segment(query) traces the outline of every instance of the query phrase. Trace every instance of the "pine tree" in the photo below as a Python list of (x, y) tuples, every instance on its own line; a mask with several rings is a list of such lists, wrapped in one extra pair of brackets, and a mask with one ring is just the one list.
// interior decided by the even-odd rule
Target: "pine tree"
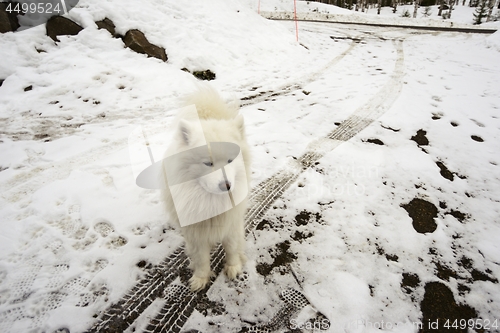
[(493, 9), (495, 4), (495, 0), (489, 0), (488, 2), (488, 6), (487, 21), (491, 21), (492, 17)]
[(397, 11), (398, 0), (392, 0), (393, 12), (394, 13), (398, 12)]
[(474, 19), (474, 24), (477, 25), (481, 24), (484, 17), (485, 18), (487, 16), (488, 10), (488, 0), (480, 0), (478, 5), (473, 15)]
[(426, 7), (425, 7), (422, 13), (423, 16), (425, 17), (429, 17), (431, 15), (432, 11), (430, 7), (428, 6)]
[(413, 18), (416, 18), (417, 17), (417, 13), (419, 6), (419, 2), (420, 2), (419, 0), (415, 0), (414, 3), (414, 7)]
[(453, 8), (455, 1), (453, 0), (451, 1), (450, 1), (448, 14), (447, 17), (449, 20), (451, 17)]

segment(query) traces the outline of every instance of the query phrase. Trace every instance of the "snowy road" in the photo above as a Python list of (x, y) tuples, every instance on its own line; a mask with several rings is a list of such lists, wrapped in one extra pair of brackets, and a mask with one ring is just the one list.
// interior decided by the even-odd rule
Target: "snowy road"
[[(156, 192), (137, 189), (128, 184), (127, 135), (144, 111), (123, 108), (100, 118), (99, 111), (79, 126), (56, 126), (68, 120), (55, 115), (48, 126), (33, 114), (25, 114), (28, 126), (61, 141), (62, 153), (42, 150), (41, 141), (30, 147), (31, 131), (23, 131), (20, 123), (8, 122), (2, 132), (13, 152), (20, 147), (27, 153), (27, 163), (10, 177), (2, 174), (2, 217), (23, 222), (15, 227), (25, 233), (18, 243), (13, 236), (4, 247), (10, 252), (1, 265), (0, 326), (4, 332), (64, 330), (74, 332), (237, 332), (243, 327), (255, 332), (284, 331), (293, 323), (327, 323), (328, 331), (370, 332), (374, 323), (402, 323), (396, 332), (413, 331), (435, 319), (428, 305), (430, 299), (446, 312), (439, 318), (492, 320), (499, 311), (497, 241), (500, 231), (494, 223), (499, 217), (498, 137), (500, 100), (495, 91), (500, 72), (493, 67), (498, 53), (484, 49), (484, 36), (360, 26), (344, 26), (301, 22), (300, 39), (303, 51), (310, 55), (288, 72), (271, 66), (255, 74), (260, 81), (219, 79), (219, 88), (239, 93), (254, 154), (254, 184), (246, 219), (249, 261), (242, 279), (231, 283), (220, 274), (223, 258), (220, 248), (214, 254), (212, 264), (217, 275), (206, 290), (192, 295), (186, 286), (187, 262), (178, 235), (165, 224)], [(439, 222), (434, 229), (421, 234), (412, 222), (411, 204), (425, 202), (437, 210), (430, 220)], [(162, 121), (163, 111), (157, 104), (173, 105), (174, 94), (151, 104), (143, 121)], [(141, 76), (125, 75), (122, 70), (108, 74), (110, 82), (141, 82)], [(66, 153), (76, 142), (77, 154)], [(281, 22), (292, 32), (292, 23)], [(112, 138), (102, 133), (116, 131)], [(437, 300), (435, 293), (448, 296)], [(96, 191), (102, 195), (89, 200)], [(54, 97), (45, 97), (50, 106)]]
[[(361, 31), (350, 37), (354, 40), (347, 49), (331, 61), (319, 71), (311, 74), (307, 78), (278, 90), (245, 99), (245, 106), (280, 97), (286, 100), (297, 93), (301, 93), (301, 86), (305, 84), (316, 84), (326, 79), (336, 71), (335, 66), (345, 58), (347, 62), (362, 63), (369, 68), (383, 65), (389, 68), (388, 81), (382, 84), (382, 88), (363, 105), (324, 138), (312, 141), (305, 150), (288, 164), (285, 168), (255, 187), (250, 196), (250, 208), (246, 217), (247, 235), (254, 230), (270, 207), (296, 180), (303, 171), (312, 166), (324, 155), (345, 141), (349, 140), (370, 124), (387, 110), (398, 96), (401, 88), (404, 71), (404, 58), (402, 36), (397, 39), (384, 37), (382, 33)], [(163, 299), (158, 315), (152, 319), (144, 330), (146, 332), (180, 332), (183, 326), (202, 298), (202, 293), (194, 294), (190, 293), (187, 286), (174, 281), (179, 271), (186, 271), (188, 263), (180, 248), (159, 266), (152, 267), (145, 279), (141, 280), (123, 299), (105, 312), (98, 323), (87, 332), (124, 332), (152, 303), (160, 303), (156, 299)], [(370, 41), (364, 40), (366, 35), (371, 39), (380, 39), (385, 44), (393, 44), (394, 51), (389, 52), (389, 58), (366, 59), (365, 55), (371, 53), (365, 49), (370, 47)], [(276, 323), (286, 325), (292, 316), (301, 310), (308, 303), (298, 302), (302, 306), (279, 312), (284, 318), (273, 318), (272, 322), (260, 327), (256, 332), (265, 332), (269, 329), (276, 330), (280, 328)], [(223, 263), (222, 247), (215, 252), (212, 264), (217, 275), (222, 271)], [(309, 28), (313, 33), (324, 32), (324, 25), (310, 24)], [(353, 51), (356, 44), (361, 44), (358, 49)], [(334, 38), (329, 42), (334, 45)], [(396, 53), (395, 60), (392, 53)]]

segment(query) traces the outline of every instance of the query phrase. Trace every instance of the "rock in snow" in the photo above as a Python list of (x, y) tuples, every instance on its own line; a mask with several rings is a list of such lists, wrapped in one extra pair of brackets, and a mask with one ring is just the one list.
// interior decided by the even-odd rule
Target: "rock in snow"
[(77, 35), (83, 28), (76, 23), (64, 17), (60, 16), (54, 16), (47, 21), (46, 28), (47, 35), (57, 42), (58, 41), (57, 36), (66, 35)]
[(10, 13), (7, 12), (6, 9), (9, 3), (5, 2), (6, 3), (0, 3), (0, 33), (3, 33), (11, 31), (16, 31), (19, 27), (18, 19), (16, 14)]
[(127, 32), (123, 38), (125, 46), (139, 53), (146, 54), (151, 57), (154, 57), (166, 61), (168, 60), (166, 53), (164, 48), (160, 47), (150, 43), (142, 32), (136, 29), (132, 29)]
[[(150, 43), (142, 32), (136, 29), (131, 29), (122, 38), (125, 46), (136, 52), (160, 59), (164, 61), (168, 60), (165, 49)], [(50, 18), (46, 26), (47, 35), (55, 41), (59, 41), (56, 36), (67, 35), (77, 35), (83, 28), (79, 25), (71, 20), (61, 16), (55, 16)], [(105, 19), (97, 22), (96, 23), (99, 29), (107, 29), (114, 37), (118, 37), (115, 31), (115, 25), (110, 19), (106, 18)]]
[(104, 29), (108, 31), (112, 35), (116, 37), (115, 26), (113, 22), (110, 19), (106, 18), (104, 19), (96, 22), (96, 26), (97, 25), (99, 29)]

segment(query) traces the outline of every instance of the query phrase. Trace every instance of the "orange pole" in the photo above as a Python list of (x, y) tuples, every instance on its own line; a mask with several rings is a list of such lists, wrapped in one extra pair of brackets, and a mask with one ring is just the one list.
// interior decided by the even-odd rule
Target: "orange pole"
[(294, 16), (296, 32), (296, 39), (298, 43), (299, 38), (298, 37), (298, 26), (297, 17), (296, 4), (296, 0), (294, 0)]

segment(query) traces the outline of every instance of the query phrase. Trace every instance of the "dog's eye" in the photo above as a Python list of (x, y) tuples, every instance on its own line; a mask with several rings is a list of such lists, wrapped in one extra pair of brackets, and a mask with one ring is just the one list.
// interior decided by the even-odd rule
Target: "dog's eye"
[(234, 160), (230, 159), (228, 160), (228, 164), (232, 162)]
[(213, 166), (213, 164), (210, 160), (209, 162), (203, 162), (204, 165), (211, 167)]

